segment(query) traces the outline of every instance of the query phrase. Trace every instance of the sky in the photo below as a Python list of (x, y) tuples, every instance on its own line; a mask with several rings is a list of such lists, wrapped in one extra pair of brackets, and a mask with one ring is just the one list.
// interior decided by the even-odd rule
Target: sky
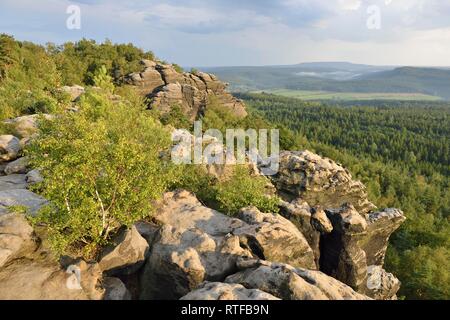
[(185, 66), (279, 65), (321, 61), (344, 61), (380, 65), (450, 66), (450, 0), (127, 0), (80, 0), (76, 1), (56, 0), (0, 0), (0, 32), (11, 34), (19, 40), (27, 40), (39, 43), (75, 41), (84, 37), (101, 41), (109, 39), (115, 42), (130, 42), (144, 49), (153, 51), (159, 58)]

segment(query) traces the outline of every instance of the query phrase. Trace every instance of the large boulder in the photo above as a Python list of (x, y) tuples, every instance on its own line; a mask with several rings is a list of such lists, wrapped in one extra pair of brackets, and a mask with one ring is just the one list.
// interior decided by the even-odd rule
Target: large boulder
[(103, 252), (100, 260), (99, 265), (103, 272), (112, 275), (120, 273), (125, 274), (130, 274), (136, 272), (144, 263), (149, 247), (148, 243), (140, 234), (134, 225), (129, 229), (124, 229), (120, 231), (116, 237), (112, 240), (112, 244), (107, 247)]
[(370, 298), (358, 293), (348, 286), (331, 277), (330, 277), (319, 271), (308, 270), (301, 268), (295, 268), (289, 265), (258, 260), (242, 260), (237, 263), (241, 271), (226, 278), (225, 283), (238, 283), (249, 289), (257, 289), (271, 294), (283, 300), (365, 300)]
[(141, 72), (135, 72), (130, 74), (125, 77), (124, 82), (131, 85), (135, 86), (138, 92), (143, 95), (147, 95), (151, 93), (156, 89), (165, 85), (165, 81), (164, 81), (160, 72), (156, 70), (156, 63), (152, 61), (148, 60), (142, 60), (141, 63), (145, 69)]
[(237, 235), (242, 245), (260, 258), (289, 263), (293, 265), (308, 268), (315, 268), (314, 257), (313, 253), (302, 233), (288, 220), (279, 215), (261, 212), (255, 208), (242, 209), (238, 216), (240, 219), (230, 217), (212, 209), (205, 207), (191, 192), (181, 191), (166, 193), (162, 204), (154, 217), (159, 223), (189, 229), (197, 228), (211, 236), (221, 238), (228, 234)]
[(14, 136), (10, 135), (1, 135), (0, 138), (0, 163), (9, 161), (14, 160), (18, 157), (19, 154), (22, 149), (22, 147), (19, 139)]
[(315, 263), (317, 268), (319, 268), (320, 250), (320, 237), (321, 233), (329, 233), (332, 229), (331, 223), (322, 209), (318, 208), (311, 208), (308, 203), (300, 199), (295, 199), (294, 201), (288, 202), (282, 200), (280, 203), (280, 214), (292, 222), (305, 237), (314, 254)]
[(36, 245), (33, 239), (33, 229), (27, 221), (22, 215), (11, 213), (0, 215), (0, 268), (13, 259), (22, 256), (35, 249)]
[(89, 264), (83, 261), (80, 261), (71, 265), (66, 268), (62, 268), (58, 263), (47, 257), (35, 257), (16, 260), (0, 269), (0, 300), (99, 300), (103, 298), (104, 292), (100, 285), (101, 271), (97, 264)]
[(239, 218), (248, 224), (233, 231), (233, 234), (240, 235), (242, 243), (248, 243), (249, 247), (255, 246), (255, 250), (259, 253), (259, 257), (266, 260), (278, 262), (285, 262), (295, 266), (311, 269), (316, 269), (314, 254), (303, 234), (288, 220), (277, 214), (267, 213), (263, 213), (254, 207), (248, 207), (241, 210), (239, 214)]
[(152, 219), (162, 226), (153, 239), (152, 246), (141, 278), (142, 288), (141, 298), (146, 299), (158, 298), (163, 299), (170, 299), (179, 298), (194, 289), (204, 281), (222, 281), (227, 276), (236, 272), (236, 260), (241, 257), (250, 257), (269, 258), (315, 269), (314, 256), (305, 239), (292, 223), (280, 216), (260, 212), (252, 207), (241, 212), (240, 219), (230, 217), (204, 206), (189, 192), (181, 190), (179, 191), (166, 193)]
[(237, 284), (231, 284), (216, 282), (204, 282), (197, 288), (180, 299), (181, 300), (281, 300), (272, 295), (257, 289), (248, 289), (241, 285)]
[(28, 172), (29, 170), (29, 162), (27, 157), (22, 157), (18, 159), (7, 164), (5, 168), (4, 167), (4, 172), (6, 175), (17, 174), (24, 174)]
[(284, 151), (280, 153), (280, 163), (279, 172), (275, 175), (271, 177), (275, 186), (284, 200), (289, 201), (299, 198), (305, 201), (311, 206), (319, 205), (324, 208), (337, 208), (346, 203), (350, 203), (361, 213), (366, 213), (375, 208), (374, 204), (369, 201), (367, 195), (366, 188), (361, 182), (353, 180), (349, 171), (330, 159), (322, 157), (309, 151)]
[(178, 299), (194, 289), (204, 281), (220, 281), (236, 270), (235, 266), (237, 257), (244, 256), (251, 256), (250, 252), (240, 247), (238, 236), (213, 237), (198, 229), (188, 229), (174, 227), (166, 224), (159, 231), (152, 246), (150, 255), (145, 265), (141, 279), (141, 299)]
[(30, 215), (36, 215), (40, 208), (41, 208), (49, 202), (40, 196), (28, 190), (24, 189), (14, 189), (12, 190), (8, 190), (0, 191), (0, 214), (8, 212), (9, 207), (18, 206), (25, 207)]

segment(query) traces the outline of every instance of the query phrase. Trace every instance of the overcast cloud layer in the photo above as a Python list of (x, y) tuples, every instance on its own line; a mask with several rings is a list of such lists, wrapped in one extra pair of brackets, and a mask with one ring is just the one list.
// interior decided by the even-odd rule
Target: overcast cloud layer
[[(131, 42), (147, 50), (153, 50), (160, 58), (188, 66), (249, 65), (288, 64), (310, 61), (347, 61), (383, 65), (423, 65), (450, 66), (450, 0), (246, 0), (92, 0), (67, 1), (63, 0), (0, 0), (0, 31), (13, 35), (18, 39), (43, 43), (50, 42), (60, 43), (85, 37), (102, 41), (107, 38), (115, 42)], [(81, 30), (66, 29), (66, 9), (72, 3), (81, 7)], [(381, 29), (371, 29), (367, 28), (367, 20), (379, 10), (381, 19)]]

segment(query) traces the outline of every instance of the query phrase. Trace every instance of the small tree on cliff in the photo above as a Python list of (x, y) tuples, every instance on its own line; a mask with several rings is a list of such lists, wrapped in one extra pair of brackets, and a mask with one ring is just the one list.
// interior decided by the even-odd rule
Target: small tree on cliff
[(98, 77), (102, 82), (98, 84), (107, 91), (92, 90), (84, 96), (79, 104), (79, 112), (66, 113), (58, 115), (55, 120), (44, 122), (40, 135), (29, 148), (28, 153), (34, 167), (41, 168), (45, 181), (35, 187), (45, 197), (51, 201), (51, 205), (43, 209), (36, 218), (36, 222), (45, 224), (48, 228), (51, 244), (60, 253), (80, 249), (86, 254), (92, 253), (92, 249), (107, 242), (111, 234), (122, 225), (129, 225), (150, 215), (152, 211), (152, 202), (161, 195), (172, 178), (171, 164), (160, 159), (159, 153), (170, 146), (170, 136), (159, 123), (145, 113), (145, 106), (123, 102), (112, 102), (108, 97), (111, 88), (101, 70)]

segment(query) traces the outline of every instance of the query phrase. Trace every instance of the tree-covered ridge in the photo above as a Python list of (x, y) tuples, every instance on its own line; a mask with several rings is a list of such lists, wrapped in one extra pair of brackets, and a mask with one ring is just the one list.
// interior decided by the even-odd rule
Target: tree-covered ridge
[(302, 102), (298, 100), (263, 94), (248, 94), (241, 97), (251, 99), (251, 105), (268, 117), (272, 121), (285, 124), (295, 131), (313, 141), (317, 141), (347, 150), (357, 155), (365, 155), (385, 163), (399, 161), (407, 163), (409, 167), (426, 175), (431, 175), (437, 171), (449, 176), (450, 170), (450, 103), (435, 103), (430, 105), (424, 102), (420, 104), (413, 103), (396, 106), (382, 105), (373, 106), (369, 101), (367, 105), (347, 106), (335, 105), (331, 107), (326, 104)]
[(397, 275), (402, 282), (400, 294), (410, 299), (448, 299), (450, 292), (449, 262), (450, 254), (450, 222), (449, 133), (450, 124), (449, 119), (450, 107), (444, 104), (433, 107), (408, 106), (349, 107), (325, 105), (269, 95), (249, 94), (241, 96), (252, 110), (264, 116), (270, 121), (292, 128), (290, 135), (292, 149), (307, 148), (340, 162), (367, 185), (371, 200), (379, 207), (398, 207), (403, 209), (408, 219), (391, 239), (386, 264), (389, 271)]
[(38, 112), (54, 112), (68, 100), (56, 88), (66, 85), (93, 85), (95, 73), (100, 67), (105, 66), (109, 75), (113, 78), (115, 83), (120, 83), (124, 75), (140, 69), (139, 61), (144, 58), (155, 59), (153, 52), (146, 52), (130, 44), (114, 44), (108, 40), (102, 43), (98, 43), (93, 40), (84, 39), (77, 42), (68, 42), (61, 45), (57, 45), (50, 43), (44, 46), (25, 41), (18, 41), (6, 34), (0, 34), (0, 119), (11, 118), (23, 114), (32, 114)]

